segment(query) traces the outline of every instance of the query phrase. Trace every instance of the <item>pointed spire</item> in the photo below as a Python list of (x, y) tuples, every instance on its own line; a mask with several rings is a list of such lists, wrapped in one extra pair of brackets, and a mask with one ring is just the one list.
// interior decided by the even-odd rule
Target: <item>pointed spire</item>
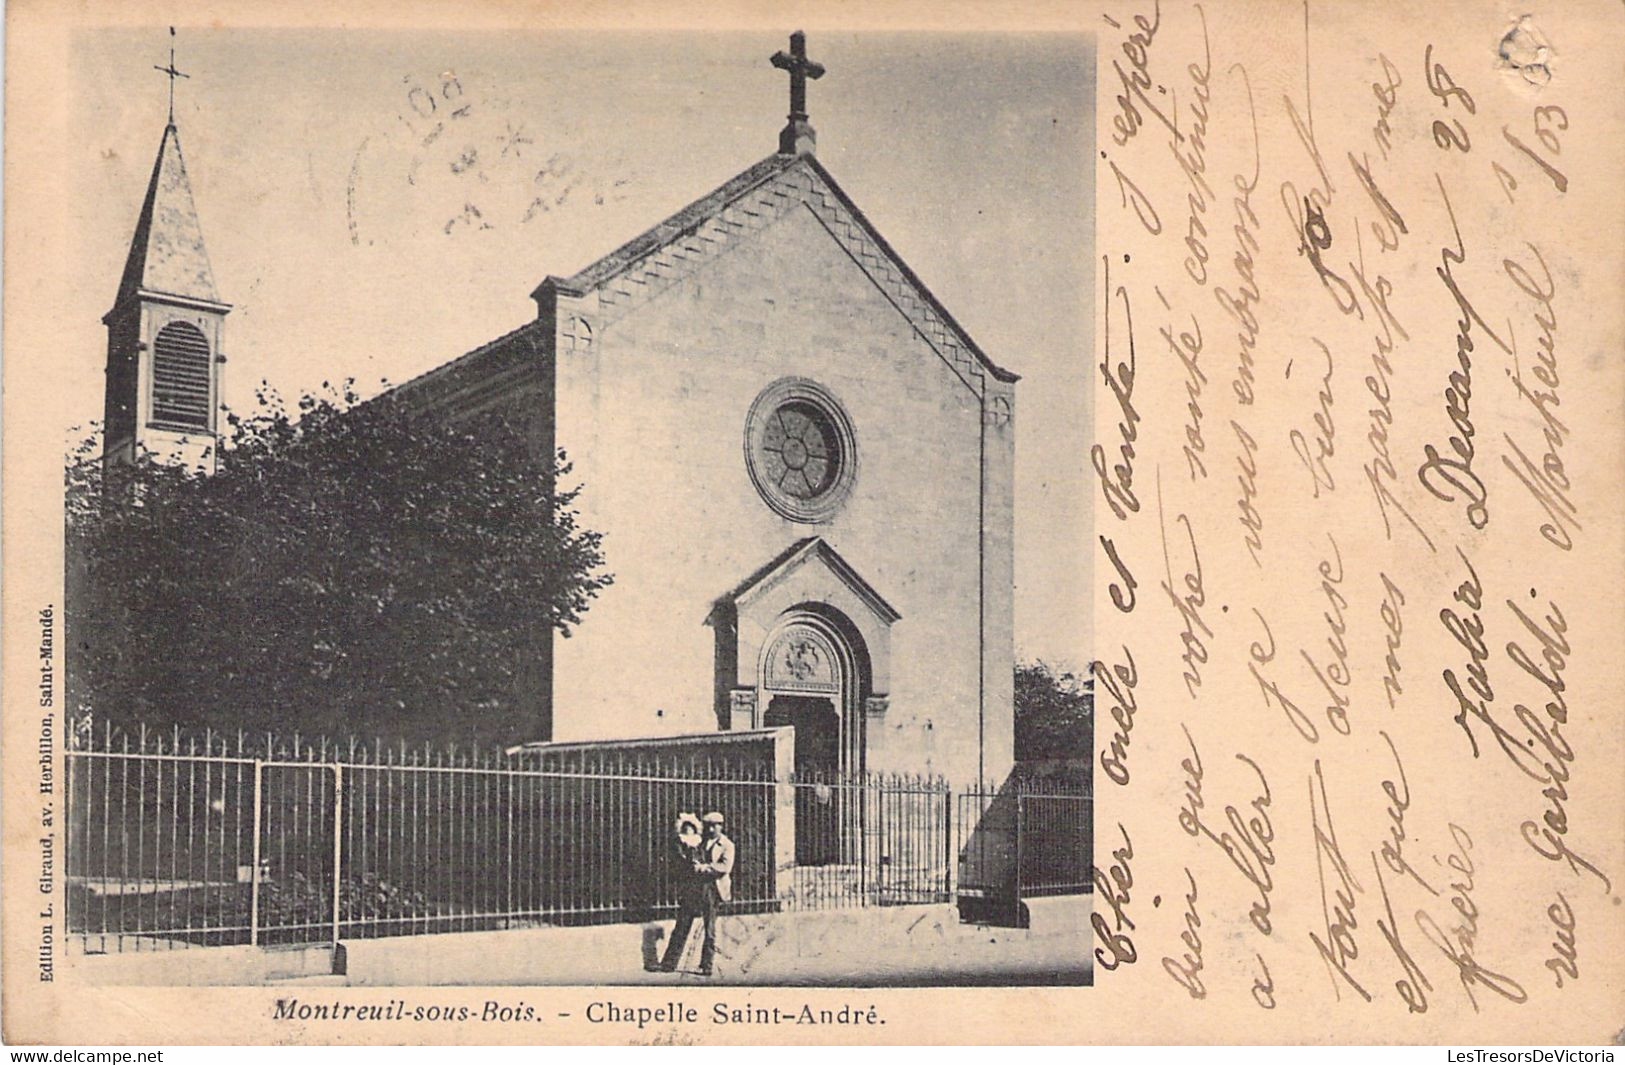
[(220, 304), (209, 263), (178, 138), (178, 129), (171, 123), (165, 129), (116, 298), (115, 306), (142, 292), (166, 294)]

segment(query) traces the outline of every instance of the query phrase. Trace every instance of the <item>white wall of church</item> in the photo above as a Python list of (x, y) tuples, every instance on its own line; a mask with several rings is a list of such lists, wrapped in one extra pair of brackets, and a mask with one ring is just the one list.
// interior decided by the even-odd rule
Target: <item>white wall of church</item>
[[(715, 730), (715, 632), (705, 623), (716, 601), (798, 539), (821, 535), (903, 615), (891, 628), (890, 709), (871, 720), (869, 768), (938, 772), (965, 784), (976, 778), (983, 646), (980, 620), (982, 403), (805, 208), (795, 208), (651, 297), (595, 316), (591, 349), (557, 353), (556, 438), (575, 464), (571, 479), (586, 485), (578, 501), (584, 526), (601, 531), (614, 584), (597, 599), (571, 638), (554, 638), (553, 737), (562, 741)], [(819, 382), (839, 399), (853, 423), (859, 467), (851, 494), (829, 521), (807, 525), (782, 518), (761, 499), (748, 474), (744, 456), (746, 412), (766, 385), (791, 374)], [(1005, 663), (988, 711), (995, 747), (1009, 747), (1009, 654), (995, 649), (991, 661)], [(990, 588), (995, 633), (1008, 634), (1011, 589)], [(580, 307), (592, 316), (597, 304), (589, 297)]]

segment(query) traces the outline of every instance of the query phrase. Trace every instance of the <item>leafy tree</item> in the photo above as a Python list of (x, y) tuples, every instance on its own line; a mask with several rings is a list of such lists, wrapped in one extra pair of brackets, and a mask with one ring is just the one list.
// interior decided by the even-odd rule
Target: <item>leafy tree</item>
[(549, 714), (537, 697), (553, 630), (567, 635), (611, 578), (604, 570), (600, 534), (579, 528), (565, 455), (537, 454), (523, 413), (495, 411), (456, 421), (418, 415), (390, 395), (363, 404), (348, 383), (298, 400), (296, 413), (266, 389), (250, 416), (228, 415), (216, 473), (205, 476), (145, 457), (130, 465), (104, 467), (94, 438), (68, 457), (67, 486), (69, 685), (77, 709), (113, 721), (427, 740), (490, 742), (545, 737)]
[(1017, 761), (1063, 760), (1076, 761), (1088, 766), (1091, 755), (1093, 716), (1092, 682), (1090, 678), (1061, 671), (1042, 661), (1018, 663), (1015, 668), (1014, 712), (1015, 716), (1015, 753)]

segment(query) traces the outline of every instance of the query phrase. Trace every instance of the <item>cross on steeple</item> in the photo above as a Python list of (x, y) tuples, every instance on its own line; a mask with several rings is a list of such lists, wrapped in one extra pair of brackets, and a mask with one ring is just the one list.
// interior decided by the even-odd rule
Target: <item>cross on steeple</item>
[(189, 78), (188, 74), (179, 71), (175, 66), (175, 53), (174, 44), (175, 30), (172, 25), (169, 29), (171, 38), (170, 57), (168, 66), (155, 66), (154, 69), (166, 74), (169, 80), (168, 107), (168, 124), (173, 126), (174, 81), (176, 77)]
[(798, 30), (790, 35), (790, 52), (778, 51), (771, 58), (772, 65), (790, 74), (790, 108), (787, 127), (780, 133), (780, 154), (812, 154), (815, 146), (816, 135), (808, 120), (806, 105), (806, 79), (819, 79), (826, 71), (820, 63), (807, 59), (804, 32)]

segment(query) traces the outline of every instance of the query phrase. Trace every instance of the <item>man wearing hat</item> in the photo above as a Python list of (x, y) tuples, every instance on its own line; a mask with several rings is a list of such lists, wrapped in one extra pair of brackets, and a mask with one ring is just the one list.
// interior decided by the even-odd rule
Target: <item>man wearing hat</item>
[(675, 972), (695, 919), (703, 919), (703, 940), (699, 975), (712, 975), (715, 950), (715, 926), (719, 903), (731, 899), (731, 873), (735, 858), (735, 845), (723, 832), (724, 816), (714, 810), (702, 817), (703, 835), (691, 866), (690, 879), (680, 892), (678, 917), (660, 965), (661, 970)]

